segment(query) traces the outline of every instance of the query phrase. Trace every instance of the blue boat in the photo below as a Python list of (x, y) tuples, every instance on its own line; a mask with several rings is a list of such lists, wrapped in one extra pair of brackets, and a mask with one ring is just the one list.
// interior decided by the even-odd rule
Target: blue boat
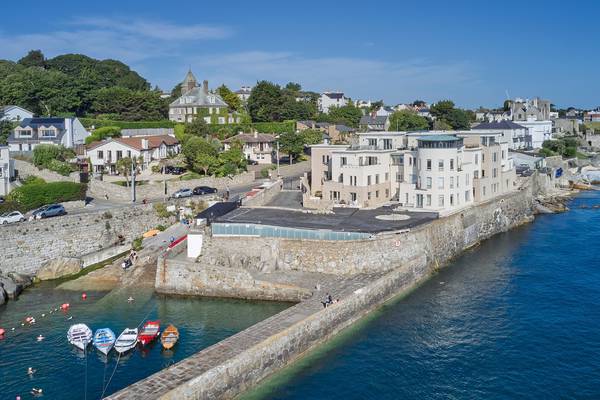
[(116, 337), (113, 331), (109, 328), (102, 328), (95, 331), (93, 339), (93, 343), (94, 347), (104, 354), (107, 355), (110, 351), (115, 343)]

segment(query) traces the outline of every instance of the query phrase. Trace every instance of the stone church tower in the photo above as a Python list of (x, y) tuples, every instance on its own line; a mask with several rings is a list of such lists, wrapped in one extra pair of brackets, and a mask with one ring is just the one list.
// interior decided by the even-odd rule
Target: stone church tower
[(190, 68), (183, 82), (182, 81), (181, 92), (182, 95), (188, 92), (197, 86), (197, 81)]

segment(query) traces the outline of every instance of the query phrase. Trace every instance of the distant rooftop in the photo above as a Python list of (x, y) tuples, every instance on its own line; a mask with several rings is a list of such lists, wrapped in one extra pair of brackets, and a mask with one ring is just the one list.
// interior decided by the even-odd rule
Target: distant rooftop
[(450, 135), (430, 135), (428, 136), (423, 136), (418, 138), (418, 140), (425, 141), (456, 141), (461, 140), (463, 139), (456, 136)]
[(501, 121), (485, 122), (478, 125), (472, 129), (493, 129), (497, 130), (522, 129), (526, 129), (526, 128), (512, 121), (508, 120), (503, 120)]

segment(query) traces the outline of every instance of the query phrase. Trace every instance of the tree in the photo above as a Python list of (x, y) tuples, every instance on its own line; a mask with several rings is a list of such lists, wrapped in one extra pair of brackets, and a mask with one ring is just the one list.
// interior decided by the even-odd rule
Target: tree
[(184, 130), (185, 134), (200, 137), (208, 137), (210, 133), (208, 126), (202, 117), (196, 117), (190, 123), (186, 123)]
[(424, 117), (420, 116), (414, 112), (406, 110), (403, 110), (392, 113), (390, 117), (390, 125), (388, 130), (393, 131), (412, 131), (429, 130), (429, 121)]
[(36, 67), (45, 68), (46, 64), (45, 58), (41, 50), (30, 50), (27, 55), (22, 58), (17, 62), (25, 67)]
[(290, 161), (289, 159), (291, 165), (293, 158), (297, 158), (299, 155), (303, 153), (305, 144), (303, 135), (292, 132), (285, 132), (287, 133), (282, 133), (279, 137), (280, 150), (289, 155)]
[(133, 160), (129, 157), (125, 157), (118, 160), (117, 159), (116, 167), (119, 172), (119, 173), (123, 174), (126, 180), (126, 184), (129, 188), (130, 185), (129, 178), (129, 170), (130, 172), (133, 164)]
[(34, 147), (33, 154), (33, 164), (38, 167), (46, 167), (54, 160), (61, 161), (65, 161), (75, 156), (75, 152), (61, 145), (44, 144), (40, 144)]
[(302, 89), (301, 85), (297, 83), (292, 82), (288, 82), (290, 83), (286, 84), (285, 89), (291, 92), (295, 92), (296, 93), (301, 91)]
[(10, 121), (0, 120), (0, 145), (6, 145), (7, 143), (8, 136), (9, 136), (13, 129), (13, 125)]
[(310, 129), (306, 129), (299, 134), (301, 134), (303, 139), (303, 143), (306, 145), (312, 145), (321, 143), (323, 140), (323, 132), (316, 130)]
[(211, 156), (217, 157), (218, 152), (214, 145), (213, 145), (203, 138), (196, 136), (191, 136), (186, 140), (185, 140), (182, 146), (182, 152), (187, 164), (190, 169), (195, 169), (194, 164), (200, 154), (203, 154)]
[(242, 105), (241, 100), (236, 93), (232, 92), (228, 87), (223, 84), (216, 89), (217, 92), (229, 106), (230, 110), (235, 111), (241, 109)]
[(444, 123), (452, 129), (459, 130), (470, 129), (470, 116), (466, 111), (455, 108), (455, 104), (450, 100), (442, 100), (430, 107), (430, 114), (435, 117), (436, 121), (440, 121), (439, 124)]
[(212, 154), (204, 153), (197, 153), (193, 163), (194, 171), (199, 169), (203, 171), (205, 176), (208, 176), (208, 171), (218, 165), (218, 158)]
[(341, 123), (346, 125), (350, 127), (358, 127), (360, 120), (363, 115), (361, 109), (357, 107), (350, 102), (346, 105), (341, 107), (334, 107), (329, 110), (329, 118), (330, 122), (337, 123)]
[(89, 144), (97, 141), (101, 141), (107, 138), (113, 138), (121, 136), (121, 128), (114, 126), (108, 126), (104, 127), (101, 127), (94, 130), (92, 134), (85, 139), (85, 144)]
[(453, 101), (449, 100), (443, 100), (431, 105), (430, 110), (431, 115), (439, 119), (446, 119), (446, 118), (455, 105)]
[(129, 121), (148, 120), (160, 120), (166, 118), (168, 114), (168, 105), (166, 101), (160, 97), (160, 93), (153, 91), (132, 90), (122, 87), (111, 87), (96, 90), (92, 96), (91, 111), (97, 115), (108, 114), (119, 114), (120, 119)]
[(247, 106), (249, 114), (254, 122), (264, 122), (279, 121), (281, 120), (282, 108), (284, 101), (281, 89), (279, 86), (271, 82), (265, 81), (260, 81), (253, 88), (248, 99)]

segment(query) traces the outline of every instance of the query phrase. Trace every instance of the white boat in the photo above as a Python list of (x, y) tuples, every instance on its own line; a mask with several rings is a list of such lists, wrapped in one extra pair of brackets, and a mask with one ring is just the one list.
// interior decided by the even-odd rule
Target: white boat
[(138, 341), (138, 328), (130, 329), (132, 328), (126, 328), (119, 336), (114, 344), (114, 348), (117, 352), (122, 354), (134, 348)]
[(69, 343), (81, 350), (85, 350), (85, 349), (92, 341), (92, 330), (85, 324), (79, 323), (81, 324), (75, 324), (70, 327), (67, 333), (67, 338)]
[(104, 328), (96, 330), (93, 340), (93, 345), (101, 352), (106, 355), (110, 352), (115, 342), (116, 337), (113, 331), (109, 328)]

